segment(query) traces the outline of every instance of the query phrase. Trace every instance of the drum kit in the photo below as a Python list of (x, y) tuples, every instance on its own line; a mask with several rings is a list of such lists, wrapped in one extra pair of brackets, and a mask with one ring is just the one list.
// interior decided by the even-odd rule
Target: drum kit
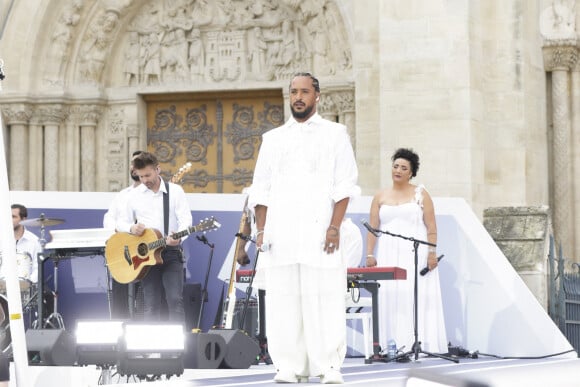
[[(34, 303), (38, 296), (37, 285), (29, 278), (32, 271), (33, 259), (28, 252), (16, 252), (16, 267), (21, 296), (22, 308), (24, 313), (28, 315), (29, 319), (28, 324), (35, 329), (39, 327), (39, 321), (45, 316), (37, 316), (37, 312)], [(28, 227), (40, 227), (40, 236), (39, 241), (43, 252), (46, 243), (45, 234), (45, 228), (51, 226), (58, 225), (64, 223), (64, 219), (51, 218), (47, 218), (42, 213), (39, 218), (27, 219), (23, 220), (18, 224)], [(12, 356), (11, 340), (9, 322), (9, 318), (4, 318), (0, 325), (0, 349), (6, 356)], [(9, 315), (8, 308), (8, 301), (6, 295), (6, 282), (4, 278), (0, 278), (0, 314)], [(62, 317), (57, 313), (55, 300), (54, 308), (54, 312), (46, 318), (46, 325), (53, 319), (63, 327), (62, 321)], [(55, 283), (55, 293), (56, 291), (56, 281)], [(41, 302), (45, 302), (44, 297)]]

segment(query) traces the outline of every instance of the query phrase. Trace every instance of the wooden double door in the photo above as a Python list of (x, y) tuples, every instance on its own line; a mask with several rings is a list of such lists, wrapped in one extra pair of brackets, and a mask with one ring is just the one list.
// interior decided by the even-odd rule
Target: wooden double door
[(284, 123), (283, 95), (281, 90), (259, 90), (210, 93), (193, 93), (158, 95), (149, 95), (144, 97), (147, 107), (147, 149), (158, 157), (164, 178), (169, 179), (187, 162), (191, 163), (191, 167), (183, 176), (180, 182), (186, 192), (205, 193), (238, 193), (251, 184), (253, 172), (263, 133)]

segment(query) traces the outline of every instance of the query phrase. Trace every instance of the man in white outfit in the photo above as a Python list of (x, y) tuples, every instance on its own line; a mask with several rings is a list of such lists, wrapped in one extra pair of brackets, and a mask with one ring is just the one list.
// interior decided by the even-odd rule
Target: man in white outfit
[(341, 260), (340, 247), (340, 228), (350, 197), (360, 194), (360, 189), (356, 184), (358, 173), (353, 151), (345, 126), (322, 118), (316, 111), (320, 95), (319, 81), (309, 73), (297, 73), (290, 83), (290, 107), (293, 115), (285, 124), (264, 134), (254, 174), (253, 183), (249, 190), (249, 207), (254, 209), (256, 217), (256, 244), (259, 249), (266, 242), (270, 248), (260, 254), (260, 263), (265, 275), (266, 299), (266, 318), (269, 353), (277, 370), (275, 381), (281, 383), (291, 383), (307, 381), (309, 377), (320, 377), (320, 383), (344, 383), (340, 371), (346, 351), (345, 296), (346, 269)]
[[(139, 150), (132, 153), (130, 168), (130, 175), (133, 183), (119, 192), (113, 199), (108, 209), (103, 218), (103, 227), (109, 229), (115, 229), (117, 221), (125, 210), (127, 205), (126, 201), (132, 191), (141, 184), (139, 178), (136, 174), (133, 167), (133, 160), (143, 152)], [(125, 319), (132, 317), (132, 305), (130, 305), (130, 298), (134, 298), (135, 294), (135, 284), (122, 284), (111, 278), (112, 282), (111, 289), (111, 307), (110, 314), (112, 318)], [(130, 297), (130, 291), (134, 294)]]

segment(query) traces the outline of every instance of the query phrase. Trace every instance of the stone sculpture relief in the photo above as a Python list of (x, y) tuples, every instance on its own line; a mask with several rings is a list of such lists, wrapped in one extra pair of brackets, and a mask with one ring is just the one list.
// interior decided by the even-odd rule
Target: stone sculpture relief
[(64, 7), (63, 11), (60, 15), (50, 39), (50, 48), (47, 57), (47, 64), (44, 71), (44, 81), (50, 85), (63, 84), (64, 70), (65, 64), (70, 55), (70, 47), (75, 29), (79, 22), (80, 18), (80, 13), (83, 4), (82, 0), (74, 0), (68, 6)]
[(577, 38), (576, 29), (576, 9), (575, 0), (554, 0), (551, 6), (546, 8), (541, 14), (540, 19), (540, 31), (543, 37), (549, 40), (560, 40), (575, 39)]
[[(333, 75), (351, 69), (350, 52), (340, 13), (333, 0), (213, 0), (178, 0), (170, 2), (150, 1), (143, 5), (130, 20), (123, 20), (124, 9), (132, 3), (128, 0), (114, 7), (108, 5), (93, 19), (81, 41), (77, 77), (80, 81), (99, 83), (112, 41), (122, 38), (123, 67), (118, 70), (124, 74), (119, 78), (120, 86), (153, 85), (161, 83), (206, 82), (226, 82), (252, 80), (275, 80), (286, 79), (297, 69), (307, 69), (321, 76)], [(69, 43), (61, 43), (62, 47), (55, 50), (62, 52)]]

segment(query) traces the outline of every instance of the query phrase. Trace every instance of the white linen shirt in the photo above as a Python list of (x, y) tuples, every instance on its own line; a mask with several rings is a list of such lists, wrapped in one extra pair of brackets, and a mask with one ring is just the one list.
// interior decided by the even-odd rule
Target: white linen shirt
[(112, 200), (108, 210), (105, 214), (103, 218), (103, 227), (107, 229), (115, 229), (117, 220), (125, 210), (127, 205), (127, 199), (129, 195), (136, 187), (133, 185), (127, 187), (120, 191)]
[(299, 124), (293, 117), (283, 125), (264, 134), (254, 173), (253, 183), (248, 189), (248, 206), (253, 209), (257, 204), (268, 207), (264, 232), (264, 243), (270, 243), (270, 250), (262, 255), (261, 263), (265, 267), (298, 263), (316, 266), (329, 267), (341, 265), (341, 260), (323, 251), (323, 244), (336, 202), (360, 194), (360, 189), (356, 184), (358, 172), (351, 144), (345, 126), (322, 118), (319, 114), (315, 114), (307, 121)]

